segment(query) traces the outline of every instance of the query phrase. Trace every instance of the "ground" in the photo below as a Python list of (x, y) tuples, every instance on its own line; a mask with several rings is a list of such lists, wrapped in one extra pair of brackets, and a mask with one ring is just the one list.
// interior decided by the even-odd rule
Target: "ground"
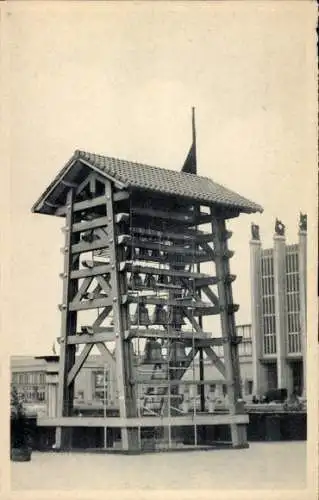
[(149, 489), (153, 490), (170, 489), (197, 489), (302, 489), (306, 488), (306, 442), (288, 442), (284, 443), (252, 443), (249, 449), (237, 450), (217, 450), (148, 454), (137, 456), (130, 456), (107, 454), (72, 453), (46, 453), (34, 452), (30, 463), (11, 463), (11, 486), (13, 490), (66, 490)]

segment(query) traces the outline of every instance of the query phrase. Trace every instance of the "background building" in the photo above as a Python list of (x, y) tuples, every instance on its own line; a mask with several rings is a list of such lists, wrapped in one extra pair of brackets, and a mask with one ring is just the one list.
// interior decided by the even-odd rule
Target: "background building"
[(251, 263), (253, 352), (253, 377), (254, 383), (253, 392), (257, 397), (263, 394), (266, 390), (285, 387), (290, 395), (294, 390), (299, 395), (306, 397), (306, 277), (307, 239), (307, 220), (305, 215), (301, 214), (299, 225), (299, 244), (286, 245), (285, 234), (285, 227), (278, 219), (276, 222), (273, 248), (262, 249), (258, 226), (252, 225), (252, 238), (250, 244)]
[[(24, 402), (27, 413), (44, 416), (55, 415), (56, 408), (55, 403), (56, 399), (58, 364), (59, 356), (30, 357), (26, 356), (12, 356), (11, 361), (11, 376), (12, 384), (16, 386), (19, 396)], [(104, 364), (102, 356), (98, 355), (90, 355), (76, 379), (75, 386), (75, 407), (78, 411), (91, 409), (99, 411), (116, 409), (118, 405), (115, 367)], [(238, 347), (241, 371), (243, 397), (248, 401), (252, 399), (253, 384), (253, 375), (251, 325), (237, 325), (237, 335), (242, 337), (242, 341)], [(223, 404), (226, 392), (221, 375), (208, 359), (204, 359), (204, 367), (207, 378), (217, 382), (206, 387), (205, 397), (207, 402), (217, 400)], [(190, 409), (194, 404), (199, 407), (200, 395), (200, 387), (189, 384), (180, 387), (180, 392)], [(187, 381), (193, 380), (193, 370), (198, 371), (200, 366), (197, 357), (195, 364), (188, 369), (183, 378)], [(216, 353), (223, 359), (223, 352), (222, 347), (216, 347)], [(157, 394), (153, 394), (154, 400)]]

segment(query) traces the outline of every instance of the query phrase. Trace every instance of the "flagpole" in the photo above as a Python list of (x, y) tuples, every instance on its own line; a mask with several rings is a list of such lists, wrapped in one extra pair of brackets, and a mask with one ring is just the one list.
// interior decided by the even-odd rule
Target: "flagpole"
[(196, 155), (197, 151), (196, 150), (196, 132), (195, 115), (195, 107), (192, 107), (192, 137), (194, 149), (194, 153), (195, 161), (197, 164), (197, 159)]

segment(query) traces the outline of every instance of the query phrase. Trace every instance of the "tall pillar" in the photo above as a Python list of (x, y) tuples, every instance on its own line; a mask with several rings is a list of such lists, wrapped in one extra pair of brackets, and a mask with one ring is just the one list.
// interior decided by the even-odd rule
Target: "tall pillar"
[(262, 301), (262, 278), (261, 263), (262, 247), (259, 234), (259, 226), (252, 224), (251, 230), (252, 232), (252, 237), (250, 241), (250, 270), (251, 292), (251, 304), (252, 326), (252, 355), (253, 377), (253, 395), (259, 398), (267, 389), (267, 380), (266, 367), (262, 364), (261, 360), (263, 353), (263, 334)]
[(58, 373), (56, 373), (50, 372), (46, 374), (47, 394), (47, 416), (50, 418), (55, 418), (57, 415), (57, 399), (58, 377)]
[(307, 214), (300, 214), (299, 229), (299, 282), (300, 304), (300, 325), (301, 347), (303, 363), (303, 397), (306, 398), (307, 390), (307, 349)]
[(284, 388), (288, 389), (289, 376), (287, 360), (287, 309), (286, 286), (286, 259), (285, 226), (277, 218), (276, 222), (274, 240), (274, 282), (275, 304), (276, 339), (277, 357), (277, 387), (280, 389)]

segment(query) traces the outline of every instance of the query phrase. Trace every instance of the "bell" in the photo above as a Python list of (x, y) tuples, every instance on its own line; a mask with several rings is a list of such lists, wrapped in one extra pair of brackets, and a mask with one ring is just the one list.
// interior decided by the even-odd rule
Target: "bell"
[(159, 274), (157, 283), (160, 285), (168, 285), (169, 283), (169, 276), (165, 275), (160, 275)]
[(168, 321), (167, 313), (162, 304), (157, 304), (152, 318), (152, 323), (154, 324), (163, 325), (167, 325)]
[(143, 258), (148, 259), (149, 255), (149, 253), (148, 249), (144, 248), (140, 248), (139, 251), (139, 259), (142, 260)]
[(134, 289), (138, 288), (142, 288), (143, 285), (141, 276), (140, 275), (138, 272), (133, 272), (131, 275), (129, 282), (129, 288)]
[(175, 341), (170, 350), (170, 360), (175, 364), (185, 363), (188, 359), (187, 355), (185, 351), (185, 347), (184, 343), (180, 341)]
[(147, 340), (145, 346), (144, 354), (143, 359), (143, 364), (156, 364), (161, 365), (159, 364), (163, 363), (164, 359), (162, 355), (162, 350), (161, 345), (158, 341), (154, 340)]
[(151, 256), (157, 258), (161, 257), (160, 256), (160, 254), (159, 249), (153, 249), (151, 252)]
[(138, 325), (144, 326), (148, 326), (150, 323), (149, 315), (147, 307), (143, 303), (139, 303), (141, 304), (138, 304), (133, 318), (133, 324)]
[(171, 311), (170, 310), (169, 320), (169, 324), (174, 325), (172, 326), (178, 327), (185, 324), (182, 312), (181, 312), (180, 308), (173, 307)]
[(144, 282), (144, 286), (145, 288), (149, 288), (153, 289), (156, 288), (156, 280), (154, 276), (150, 274), (146, 274)]

